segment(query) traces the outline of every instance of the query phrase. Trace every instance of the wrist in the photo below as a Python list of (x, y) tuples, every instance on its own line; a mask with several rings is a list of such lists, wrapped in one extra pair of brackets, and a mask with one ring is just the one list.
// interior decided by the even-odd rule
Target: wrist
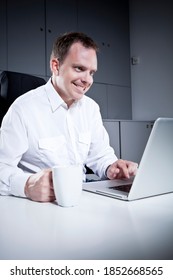
[(31, 184), (32, 179), (31, 181), (32, 177), (32, 174), (27, 180), (25, 184), (24, 191), (25, 194), (28, 199), (29, 197), (29, 188), (31, 187), (32, 183)]

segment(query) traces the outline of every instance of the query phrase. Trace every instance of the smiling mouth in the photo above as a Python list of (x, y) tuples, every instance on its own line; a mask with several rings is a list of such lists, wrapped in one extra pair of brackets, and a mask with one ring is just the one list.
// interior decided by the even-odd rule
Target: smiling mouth
[(82, 85), (77, 84), (73, 83), (78, 90), (79, 88), (80, 93), (81, 91), (84, 92), (85, 92), (87, 87), (85, 87)]

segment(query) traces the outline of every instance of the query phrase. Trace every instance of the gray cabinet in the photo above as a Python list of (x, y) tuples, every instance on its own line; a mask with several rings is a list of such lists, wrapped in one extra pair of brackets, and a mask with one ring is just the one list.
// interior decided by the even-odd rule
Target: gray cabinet
[(132, 115), (131, 95), (131, 91), (130, 87), (117, 86), (111, 85), (107, 85), (107, 100), (108, 104), (107, 105), (109, 109), (108, 112), (107, 118), (110, 119), (131, 119)]
[(8, 46), (7, 50), (8, 62), (8, 70), (32, 74), (35, 75), (41, 75), (45, 76), (45, 20), (44, 16), (45, 12), (44, 7), (44, 0), (38, 0), (36, 1), (32, 0), (7, 0), (7, 24), (8, 30), (7, 34), (8, 38)]
[(113, 148), (114, 148), (116, 155), (120, 158), (140, 163), (141, 158), (143, 153), (149, 137), (153, 126), (154, 121), (133, 121), (113, 120), (105, 119), (104, 118), (103, 123), (109, 135), (110, 139), (110, 143)]
[(72, 31), (76, 31), (77, 29), (77, 0), (57, 0), (59, 1), (51, 0), (46, 0), (46, 60), (46, 66), (47, 64), (46, 71), (46, 75), (50, 77), (50, 72), (49, 61), (53, 43), (56, 37), (66, 32)]
[(103, 118), (112, 118), (131, 119), (131, 101), (130, 78), (129, 17), (128, 4), (128, 0), (108, 0), (105, 2), (86, 0), (81, 1), (75, 0), (61, 0), (57, 1), (53, 0), (2, 0), (0, 4), (0, 37), (1, 41), (0, 50), (0, 70), (6, 70), (20, 72), (44, 77), (46, 80), (51, 76), (49, 63), (51, 48), (56, 37), (65, 32), (72, 31), (81, 31), (86, 33), (92, 37), (98, 43), (100, 50), (98, 54), (98, 70), (94, 77), (94, 84), (88, 94), (99, 104), (101, 112)]
[(100, 110), (102, 117), (103, 118), (107, 119), (108, 117), (108, 111), (107, 94), (107, 85), (96, 83), (94, 83), (90, 89), (86, 94), (88, 96), (95, 100), (98, 104), (100, 108)]
[(93, 37), (99, 45), (100, 51), (98, 58), (99, 58), (98, 71), (95, 76), (95, 82), (106, 83), (115, 85), (123, 85), (130, 86), (130, 64), (129, 31), (129, 19), (128, 0), (115, 1), (112, 0), (102, 1), (84, 0), (82, 1), (78, 1), (78, 28)]
[(36, 0), (38, 1), (30, 0), (8, 0), (7, 3), (8, 47), (8, 67), (11, 71), (15, 71), (38, 75), (45, 76), (51, 76), (49, 64), (50, 54), (54, 39), (59, 35), (70, 30), (77, 30), (77, 11), (76, 0), (62, 0), (58, 1), (50, 0)]
[(101, 1), (84, 0), (82, 1), (78, 1), (78, 29), (88, 34), (95, 39), (99, 47), (98, 60), (98, 70), (94, 76), (95, 85), (90, 91), (88, 95), (92, 97), (100, 106), (102, 117), (106, 119), (113, 119), (117, 118), (126, 119), (131, 119), (132, 115), (130, 80), (130, 60), (129, 27), (129, 19), (128, 2), (127, 0), (117, 1), (113, 0)]
[(140, 163), (141, 158), (143, 153), (153, 125), (153, 122), (143, 121), (121, 121), (120, 124), (121, 144), (121, 158), (133, 161)]
[(109, 120), (103, 120), (103, 124), (109, 135), (110, 140), (110, 144), (114, 150), (117, 157), (120, 158), (120, 134), (119, 125), (119, 121)]
[(99, 104), (101, 113), (103, 119), (131, 119), (132, 115), (131, 96), (131, 91), (129, 87), (123, 87), (111, 85), (102, 84), (98, 83), (94, 83), (91, 88), (87, 93), (86, 95), (92, 98), (93, 99)]
[[(95, 76), (95, 82), (116, 85), (121, 85), (130, 87), (130, 60), (129, 37), (128, 0), (117, 1), (109, 0), (105, 2), (86, 0), (81, 1), (73, 0), (61, 0), (57, 1), (51, 0), (14, 0), (2, 0), (2, 7), (1, 11), (2, 15), (1, 20), (5, 24), (7, 19), (8, 32), (1, 32), (8, 35), (8, 68), (13, 71), (17, 71), (47, 76), (50, 76), (49, 62), (50, 54), (52, 47), (52, 43), (57, 36), (65, 32), (78, 30), (86, 33), (92, 36), (99, 45), (100, 51), (98, 56), (99, 60), (98, 71)], [(7, 13), (4, 11), (6, 4), (7, 2)], [(6, 42), (4, 37), (2, 42)]]

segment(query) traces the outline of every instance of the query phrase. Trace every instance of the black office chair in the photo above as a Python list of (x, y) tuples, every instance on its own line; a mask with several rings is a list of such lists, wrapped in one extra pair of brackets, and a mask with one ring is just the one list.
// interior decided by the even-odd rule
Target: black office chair
[(46, 82), (43, 78), (37, 77), (32, 75), (21, 73), (9, 71), (3, 71), (0, 75), (0, 125), (5, 114), (10, 106), (17, 97), (27, 92), (28, 91), (37, 87), (45, 84)]

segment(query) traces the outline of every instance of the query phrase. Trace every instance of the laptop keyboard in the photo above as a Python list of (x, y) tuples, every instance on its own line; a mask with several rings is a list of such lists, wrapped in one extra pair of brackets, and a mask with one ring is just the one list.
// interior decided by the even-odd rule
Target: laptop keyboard
[(126, 184), (128, 185), (123, 185), (111, 187), (108, 188), (110, 189), (122, 191), (128, 193), (129, 193), (129, 192), (131, 188), (132, 184)]

